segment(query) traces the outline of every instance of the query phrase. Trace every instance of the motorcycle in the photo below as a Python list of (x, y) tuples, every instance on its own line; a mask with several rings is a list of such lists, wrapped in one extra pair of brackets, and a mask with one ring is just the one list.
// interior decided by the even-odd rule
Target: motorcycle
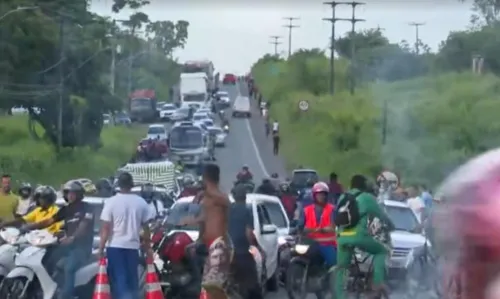
[(26, 243), (25, 239), (22, 237), (19, 229), (12, 227), (8, 227), (0, 230), (0, 237), (5, 243), (0, 246), (0, 281), (15, 267), (15, 258), (20, 249), (21, 245)]
[(315, 242), (312, 240), (304, 238), (298, 240), (291, 252), (292, 257), (289, 264), (286, 277), (285, 286), (286, 291), (290, 299), (305, 299), (308, 293), (314, 293), (318, 299), (324, 299), (328, 291), (328, 287), (330, 283), (330, 275), (321, 254), (316, 249)]
[[(201, 290), (201, 274), (202, 265), (196, 265), (199, 261), (193, 249), (194, 241), (189, 234), (183, 231), (177, 230), (182, 228), (174, 223), (181, 219), (177, 219), (176, 214), (165, 218), (160, 226), (156, 229), (151, 238), (154, 255), (154, 261), (162, 287), (163, 292), (167, 298), (198, 298)], [(168, 223), (165, 222), (169, 219)]]
[(223, 128), (224, 133), (228, 134), (229, 132), (229, 125), (224, 125)]
[[(7, 275), (0, 285), (0, 293), (5, 296), (2, 298), (17, 299), (38, 298), (43, 299), (51, 299), (55, 297), (58, 291), (58, 287), (54, 279), (58, 273), (62, 273), (62, 269), (57, 268), (50, 274), (42, 263), (42, 261), (47, 252), (47, 247), (57, 244), (58, 239), (46, 230), (34, 230), (24, 236), (29, 246), (19, 253), (15, 260), (15, 266)], [(84, 266), (77, 271), (75, 281), (75, 294), (78, 294), (77, 298), (91, 298), (94, 289), (95, 279), (98, 272), (98, 263), (95, 262)]]
[(247, 191), (247, 193), (251, 193), (254, 192), (255, 188), (255, 184), (251, 181), (235, 181), (233, 185), (234, 185), (233, 188), (241, 184), (242, 186), (243, 184)]

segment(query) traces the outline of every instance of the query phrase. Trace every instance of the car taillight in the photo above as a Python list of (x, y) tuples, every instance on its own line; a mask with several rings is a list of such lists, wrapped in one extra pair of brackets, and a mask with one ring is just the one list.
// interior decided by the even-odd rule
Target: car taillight
[(186, 249), (188, 245), (194, 242), (187, 233), (183, 232), (176, 232), (168, 238), (163, 247), (162, 252), (163, 257), (174, 263), (180, 262), (184, 257), (186, 253)]

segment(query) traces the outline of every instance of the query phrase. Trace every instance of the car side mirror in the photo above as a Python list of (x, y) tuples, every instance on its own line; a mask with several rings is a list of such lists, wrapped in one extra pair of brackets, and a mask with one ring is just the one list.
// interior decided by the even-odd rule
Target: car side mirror
[(277, 228), (276, 225), (272, 224), (266, 224), (262, 226), (262, 234), (272, 234), (277, 232)]

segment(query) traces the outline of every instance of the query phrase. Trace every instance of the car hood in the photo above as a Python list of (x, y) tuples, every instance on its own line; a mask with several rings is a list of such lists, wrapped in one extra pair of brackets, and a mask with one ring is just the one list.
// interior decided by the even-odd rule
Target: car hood
[(394, 231), (390, 233), (392, 242), (393, 243), (393, 247), (400, 248), (412, 248), (419, 247), (424, 245), (426, 241), (426, 238), (422, 235), (420, 234), (403, 231)]

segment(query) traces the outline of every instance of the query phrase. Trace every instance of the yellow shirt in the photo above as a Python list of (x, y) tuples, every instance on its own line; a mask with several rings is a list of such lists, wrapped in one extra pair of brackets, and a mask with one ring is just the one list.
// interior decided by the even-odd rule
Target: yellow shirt
[[(42, 221), (53, 217), (59, 210), (58, 206), (57, 205), (53, 205), (48, 208), (44, 210), (40, 207), (35, 208), (33, 211), (23, 217), (23, 220), (28, 223), (37, 223)], [(48, 231), (53, 234), (57, 232), (61, 229), (62, 223), (63, 222), (57, 222), (47, 228)]]
[(7, 194), (1, 193), (0, 194), (0, 219), (3, 221), (10, 221), (14, 220), (14, 215), (17, 209), (18, 201), (19, 200), (18, 196), (17, 196), (12, 193)]

